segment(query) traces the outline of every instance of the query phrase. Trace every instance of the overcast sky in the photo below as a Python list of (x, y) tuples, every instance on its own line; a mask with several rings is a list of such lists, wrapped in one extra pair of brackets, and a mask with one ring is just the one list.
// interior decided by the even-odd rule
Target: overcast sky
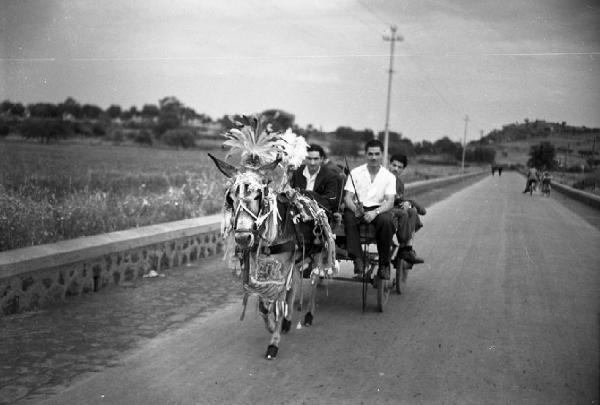
[(18, 102), (60, 102), (71, 96), (81, 103), (96, 104), (104, 108), (113, 103), (126, 107), (155, 103), (164, 96), (175, 96), (186, 105), (215, 118), (234, 113), (253, 113), (276, 107), (295, 114), (298, 125), (312, 124), (329, 131), (341, 126), (382, 131), (385, 123), (390, 44), (383, 39), (395, 24), (404, 41), (396, 43), (391, 103), (390, 128), (415, 141), (438, 139), (446, 135), (455, 140), (463, 139), (464, 116), (469, 114), (468, 139), (478, 139), (481, 131), (487, 132), (508, 123), (536, 118), (600, 128), (600, 1), (546, 0), (203, 0), (188, 1), (129, 0), (0, 0), (0, 98)]

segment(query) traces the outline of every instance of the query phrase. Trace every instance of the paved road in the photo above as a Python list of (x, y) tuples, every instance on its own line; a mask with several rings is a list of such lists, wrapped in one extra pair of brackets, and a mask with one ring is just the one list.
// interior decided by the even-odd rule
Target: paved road
[[(269, 338), (252, 308), (242, 324), (238, 320), (240, 308), (234, 285), (215, 284), (213, 297), (196, 296), (197, 306), (185, 302), (183, 314), (178, 296), (173, 297), (171, 315), (157, 323), (171, 325), (165, 333), (144, 330), (155, 323), (133, 316), (127, 319), (127, 308), (143, 313), (122, 289), (122, 303), (106, 302), (106, 312), (119, 311), (112, 323), (105, 312), (96, 326), (84, 307), (103, 296), (91, 297), (79, 304), (81, 328), (72, 333), (79, 343), (47, 340), (48, 345), (64, 345), (62, 357), (57, 354), (41, 367), (54, 370), (65, 364), (80, 364), (81, 371), (73, 370), (71, 384), (30, 393), (25, 403), (90, 404), (287, 403), (340, 402), (361, 403), (538, 403), (542, 404), (598, 403), (600, 278), (600, 231), (554, 200), (522, 195), (523, 177), (509, 172), (500, 177), (490, 177), (431, 207), (415, 246), (428, 263), (417, 267), (410, 275), (407, 295), (392, 296), (384, 314), (374, 312), (374, 295), (371, 290), (369, 311), (361, 313), (359, 283), (332, 282), (322, 289), (315, 326), (293, 331), (283, 339), (278, 359), (270, 363), (262, 359)], [(94, 348), (88, 329), (97, 330), (98, 342), (115, 337), (127, 322), (137, 322), (139, 331), (147, 340), (127, 351), (128, 341), (122, 341), (125, 356), (113, 353), (81, 359), (69, 358), (69, 351), (85, 342)], [(23, 376), (18, 380), (2, 374), (3, 395), (19, 397), (18, 391), (28, 385), (19, 383), (30, 375), (42, 378), (30, 369), (12, 369)], [(163, 297), (149, 282), (135, 288), (148, 288), (147, 306)], [(181, 282), (182, 292), (199, 282), (197, 271)], [(44, 316), (23, 315), (21, 322), (44, 322), (55, 309)], [(202, 302), (217, 302), (215, 311), (202, 311)], [(42, 345), (37, 355), (43, 358), (51, 348)], [(3, 335), (0, 328), (0, 337), (15, 340), (21, 337)], [(87, 308), (96, 311), (102, 300)], [(11, 353), (0, 351), (3, 358)]]

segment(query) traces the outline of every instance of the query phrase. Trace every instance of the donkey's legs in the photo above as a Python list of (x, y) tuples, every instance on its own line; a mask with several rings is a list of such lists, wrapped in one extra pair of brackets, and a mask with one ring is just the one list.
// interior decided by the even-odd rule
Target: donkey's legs
[(290, 289), (286, 294), (286, 302), (287, 312), (284, 317), (282, 321), (282, 332), (286, 333), (290, 331), (292, 323), (292, 319), (294, 308), (295, 297), (299, 286), (302, 281), (302, 274), (301, 276), (302, 266), (297, 266), (292, 270), (292, 277)]
[(280, 342), (281, 336), (280, 330), (282, 321), (281, 319), (276, 322), (276, 326), (275, 331), (272, 332), (271, 337), (270, 343), (267, 350), (265, 357), (269, 360), (273, 359), (277, 356), (278, 348)]
[(310, 288), (309, 295), (308, 310), (304, 318), (304, 325), (311, 327), (316, 310), (317, 287), (321, 282), (322, 271), (323, 265), (323, 250), (313, 255), (312, 260), (313, 270), (310, 276)]
[(281, 338), (281, 332), (288, 332), (291, 328), (291, 323), (293, 311), (293, 305), (297, 288), (302, 279), (300, 274), (295, 267), (290, 270), (292, 272), (291, 279), (290, 290), (286, 292), (286, 309), (284, 314), (276, 321), (275, 320), (275, 315), (274, 311), (268, 314), (273, 317), (273, 321), (275, 324), (274, 330), (272, 332), (270, 344), (267, 349), (266, 358), (271, 360), (277, 356), (278, 348)]
[(312, 273), (310, 279), (310, 290), (309, 295), (308, 310), (304, 318), (304, 326), (311, 326), (313, 321), (314, 316), (316, 311), (316, 305), (317, 287), (320, 282), (320, 277), (318, 273)]

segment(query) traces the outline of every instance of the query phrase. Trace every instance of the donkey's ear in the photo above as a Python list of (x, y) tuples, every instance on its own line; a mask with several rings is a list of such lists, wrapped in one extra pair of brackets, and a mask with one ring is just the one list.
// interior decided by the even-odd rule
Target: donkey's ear
[(258, 170), (264, 172), (266, 172), (271, 171), (277, 167), (277, 166), (281, 161), (282, 160), (280, 156), (278, 156), (274, 162), (270, 163), (260, 167)]
[(208, 153), (208, 155), (214, 162), (217, 167), (223, 174), (229, 178), (233, 177), (234, 176), (238, 173), (238, 169), (234, 166), (223, 161)]

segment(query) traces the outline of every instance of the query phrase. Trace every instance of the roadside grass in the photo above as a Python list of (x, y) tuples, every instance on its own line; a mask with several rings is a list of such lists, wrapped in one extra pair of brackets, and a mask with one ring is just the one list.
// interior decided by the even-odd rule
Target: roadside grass
[(205, 151), (183, 151), (153, 148), (79, 145), (40, 145), (10, 142), (0, 144), (0, 251), (35, 245), (171, 221), (213, 214), (221, 210), (225, 179), (208, 158)]
[[(14, 141), (0, 141), (0, 251), (8, 250), (149, 225), (214, 214), (222, 209), (226, 179), (208, 158), (206, 150), (186, 150), (164, 149), (136, 146), (94, 145), (78, 143), (61, 143), (46, 145)], [(408, 182), (460, 173), (460, 166), (429, 166), (416, 163), (408, 165), (404, 178)], [(362, 158), (348, 160), (351, 168), (363, 163)], [(211, 152), (220, 158), (224, 154), (219, 148)], [(343, 159), (333, 157), (335, 161), (343, 164)], [(469, 166), (468, 171), (481, 169)]]

